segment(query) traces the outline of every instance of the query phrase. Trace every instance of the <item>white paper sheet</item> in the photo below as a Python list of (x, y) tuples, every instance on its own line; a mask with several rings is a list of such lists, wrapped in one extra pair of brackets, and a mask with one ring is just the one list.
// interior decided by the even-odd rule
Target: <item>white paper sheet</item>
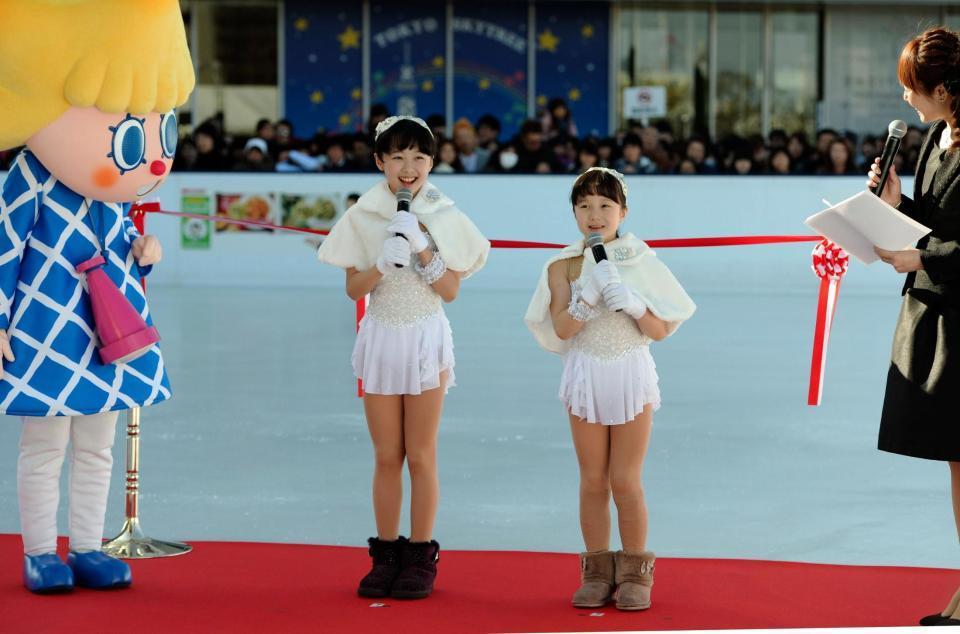
[(805, 220), (806, 225), (838, 245), (865, 264), (869, 264), (879, 259), (873, 250), (874, 245), (887, 250), (898, 251), (912, 247), (919, 239), (929, 233), (930, 229), (906, 216), (870, 192), (865, 190), (835, 205), (813, 215)]

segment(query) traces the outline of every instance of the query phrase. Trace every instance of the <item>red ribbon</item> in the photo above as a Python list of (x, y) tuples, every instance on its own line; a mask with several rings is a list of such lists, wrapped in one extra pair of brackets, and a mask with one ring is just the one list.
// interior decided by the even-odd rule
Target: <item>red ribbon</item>
[[(814, 250), (814, 270), (822, 279), (818, 306), (808, 403), (812, 405), (819, 405), (822, 391), (822, 380), (830, 328), (835, 309), (840, 279), (847, 269), (848, 257), (838, 246), (818, 236), (802, 235), (759, 235), (755, 236), (739, 236), (655, 239), (645, 243), (652, 248), (675, 248), (737, 246), (792, 243), (822, 241)], [(271, 224), (266, 222), (162, 210), (158, 202), (132, 205), (131, 214), (135, 219), (146, 213), (153, 213), (276, 230), (323, 235), (328, 235), (330, 231)], [(491, 248), (530, 249), (559, 249), (568, 245), (556, 243), (512, 240), (491, 240)], [(365, 313), (366, 297), (356, 304), (357, 329)], [(362, 383), (358, 380), (358, 397), (363, 395)]]
[[(820, 236), (774, 235), (760, 235), (758, 236), (740, 236), (716, 237), (660, 239), (649, 240), (645, 243), (652, 248), (676, 248), (699, 247), (736, 246), (806, 242), (820, 241)], [(206, 221), (262, 228), (266, 229), (322, 235), (328, 235), (331, 231), (281, 225), (260, 221), (236, 219), (224, 216), (214, 216), (162, 210), (159, 203), (151, 202), (132, 205), (131, 216), (136, 212), (151, 213), (197, 219)], [(490, 241), (492, 248), (530, 249), (546, 249), (565, 248), (565, 244), (545, 242), (495, 239)]]
[(849, 266), (849, 257), (842, 248), (824, 238), (814, 249), (812, 255), (812, 267), (815, 274), (821, 279), (815, 328), (808, 395), (808, 405), (818, 406), (821, 402), (829, 337), (837, 305), (840, 283)]
[[(645, 241), (650, 248), (676, 248), (699, 247), (736, 246), (818, 241), (822, 237), (816, 236), (760, 235), (762, 236), (739, 236), (719, 237), (656, 239)], [(491, 240), (491, 247), (496, 248), (514, 248), (525, 249), (548, 248), (565, 248), (565, 244), (510, 240)]]
[(131, 215), (136, 212), (151, 213), (187, 218), (198, 219), (204, 221), (255, 227), (277, 230), (323, 235), (329, 234), (329, 230), (319, 230), (307, 228), (281, 225), (260, 221), (236, 219), (225, 216), (215, 216), (163, 210), (158, 202), (134, 204), (131, 208)]

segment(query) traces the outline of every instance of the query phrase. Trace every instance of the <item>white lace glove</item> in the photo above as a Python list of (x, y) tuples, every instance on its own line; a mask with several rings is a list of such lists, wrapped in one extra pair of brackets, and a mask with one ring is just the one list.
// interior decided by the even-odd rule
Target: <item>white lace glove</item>
[(401, 267), (409, 266), (410, 260), (410, 246), (407, 240), (400, 236), (393, 236), (384, 241), (381, 253), (376, 263), (376, 267), (383, 275), (387, 275)]
[(591, 306), (596, 306), (599, 302), (604, 289), (609, 285), (620, 281), (619, 273), (614, 265), (606, 259), (597, 264), (591, 272), (584, 287), (581, 292), (581, 296), (584, 301)]
[(605, 302), (608, 308), (612, 311), (622, 311), (629, 315), (634, 319), (638, 319), (646, 313), (647, 307), (645, 303), (624, 284), (620, 281), (607, 286), (602, 293)]
[(405, 211), (401, 211), (396, 213), (387, 228), (390, 233), (396, 233), (404, 236), (409, 243), (410, 250), (414, 253), (419, 253), (429, 247), (426, 235), (421, 231), (417, 217), (412, 213)]

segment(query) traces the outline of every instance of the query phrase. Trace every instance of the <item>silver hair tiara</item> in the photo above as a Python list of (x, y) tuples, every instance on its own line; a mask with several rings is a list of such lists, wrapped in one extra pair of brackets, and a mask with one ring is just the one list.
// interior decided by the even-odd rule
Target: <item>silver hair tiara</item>
[(594, 171), (600, 171), (612, 175), (619, 182), (625, 198), (628, 194), (628, 188), (625, 182), (624, 175), (618, 171), (607, 167), (591, 167), (584, 172), (584, 174)]
[(375, 132), (375, 142), (379, 137), (380, 135), (401, 120), (409, 120), (414, 122), (426, 129), (431, 135), (433, 138), (433, 134), (429, 127), (424, 120), (417, 117), (405, 115), (399, 115), (395, 116), (391, 116), (378, 123)]

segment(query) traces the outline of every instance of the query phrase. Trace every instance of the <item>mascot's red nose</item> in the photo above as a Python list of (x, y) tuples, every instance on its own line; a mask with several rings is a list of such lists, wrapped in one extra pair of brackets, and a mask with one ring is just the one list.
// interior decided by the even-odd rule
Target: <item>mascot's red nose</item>
[(156, 160), (150, 163), (150, 170), (153, 175), (160, 176), (164, 174), (166, 170), (166, 168), (163, 162), (159, 160)]

